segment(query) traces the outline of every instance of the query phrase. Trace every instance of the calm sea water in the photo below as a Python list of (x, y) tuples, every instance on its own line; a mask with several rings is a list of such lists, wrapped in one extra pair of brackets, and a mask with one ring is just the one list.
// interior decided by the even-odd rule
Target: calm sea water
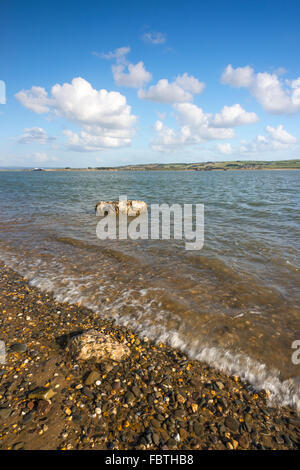
[[(300, 410), (300, 366), (292, 363), (292, 343), (300, 338), (300, 286), (299, 277), (300, 261), (299, 246), (300, 224), (300, 171), (162, 172), (8, 172), (0, 172), (0, 258), (30, 280), (32, 284), (54, 293), (57, 299), (80, 303), (93, 309), (97, 315), (115, 319), (119, 323), (132, 326), (141, 335), (179, 347), (193, 357), (248, 380), (257, 388), (268, 387), (276, 403), (297, 405)], [(96, 236), (95, 204), (100, 200), (118, 199), (120, 195), (127, 195), (128, 199), (141, 199), (149, 203), (203, 203), (205, 207), (205, 241), (201, 251), (186, 251), (181, 240), (100, 241)]]

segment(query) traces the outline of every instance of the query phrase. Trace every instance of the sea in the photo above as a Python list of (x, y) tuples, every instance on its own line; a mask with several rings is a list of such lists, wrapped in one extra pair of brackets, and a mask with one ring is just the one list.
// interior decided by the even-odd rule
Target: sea
[[(114, 319), (117, 323), (132, 328), (141, 336), (179, 348), (192, 358), (247, 381), (256, 389), (269, 389), (271, 403), (282, 406), (289, 405), (300, 409), (300, 347), (300, 170), (164, 171), (97, 171), (0, 171), (0, 259), (27, 279), (30, 284), (53, 294), (57, 300), (80, 304), (89, 308), (100, 318)], [(149, 217), (152, 204), (204, 205), (204, 244), (200, 250), (187, 250), (184, 239), (98, 239), (96, 230), (99, 220), (94, 211), (97, 201), (118, 200), (120, 196), (147, 202)]]

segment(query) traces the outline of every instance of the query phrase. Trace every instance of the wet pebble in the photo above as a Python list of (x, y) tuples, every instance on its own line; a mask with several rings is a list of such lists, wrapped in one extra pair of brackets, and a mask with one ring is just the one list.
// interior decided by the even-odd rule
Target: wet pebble
[(18, 442), (13, 445), (13, 450), (22, 450), (24, 447), (24, 443), (22, 442)]
[(10, 346), (9, 351), (14, 352), (23, 353), (27, 351), (27, 344), (23, 343), (15, 343)]
[(37, 413), (40, 415), (44, 415), (48, 414), (51, 408), (51, 405), (48, 401), (44, 400), (39, 400), (37, 406)]
[(12, 410), (9, 408), (1, 408), (0, 411), (0, 419), (3, 420), (7, 419), (10, 415)]
[(238, 432), (239, 430), (239, 424), (240, 424), (236, 419), (231, 416), (227, 416), (225, 419), (225, 426), (230, 429), (230, 430), (234, 432)]
[(102, 377), (98, 371), (91, 371), (85, 379), (84, 382), (86, 386), (88, 386), (92, 385)]
[(132, 405), (134, 403), (135, 399), (135, 397), (132, 392), (129, 391), (125, 393), (125, 403), (129, 405)]

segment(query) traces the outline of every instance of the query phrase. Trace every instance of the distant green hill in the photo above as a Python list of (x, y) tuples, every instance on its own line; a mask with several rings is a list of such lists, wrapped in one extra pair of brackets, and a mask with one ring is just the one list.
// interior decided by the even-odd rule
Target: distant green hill
[[(93, 171), (97, 170), (104, 171), (180, 171), (218, 171), (241, 170), (265, 170), (294, 169), (300, 169), (300, 159), (295, 159), (293, 160), (267, 161), (239, 161), (215, 162), (183, 163), (174, 163), (158, 164), (160, 163), (145, 164), (127, 165), (112, 167), (103, 167), (73, 168), (69, 167), (61, 168), (44, 168), (45, 171)], [(0, 167), (0, 171), (33, 171), (33, 168), (8, 168)]]
[(137, 171), (150, 170), (154, 171), (156, 170), (163, 171), (161, 170), (184, 171), (203, 171), (220, 170), (224, 171), (229, 170), (247, 170), (270, 169), (300, 169), (300, 159), (293, 160), (271, 161), (240, 161), (218, 162), (183, 163), (152, 164), (148, 164), (128, 165), (116, 167), (99, 167), (94, 169), (101, 170), (126, 170)]

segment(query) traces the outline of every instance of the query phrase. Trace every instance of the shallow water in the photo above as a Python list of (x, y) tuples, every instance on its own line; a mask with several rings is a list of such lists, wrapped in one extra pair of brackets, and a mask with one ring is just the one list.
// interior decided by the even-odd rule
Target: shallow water
[[(163, 172), (0, 172), (0, 258), (30, 280), (33, 285), (54, 292), (57, 299), (83, 303), (100, 315), (115, 318), (118, 322), (133, 327), (142, 335), (167, 342), (186, 351), (190, 356), (206, 361), (212, 365), (245, 378), (258, 388), (268, 387), (276, 403), (300, 405), (300, 365), (292, 365), (292, 342), (300, 339), (299, 239), (300, 229), (300, 171)], [(149, 203), (203, 203), (205, 207), (205, 241), (201, 251), (186, 251), (182, 240), (149, 240), (101, 241), (96, 236), (95, 203), (100, 200), (118, 199), (120, 195), (127, 195), (128, 199), (141, 199)]]

